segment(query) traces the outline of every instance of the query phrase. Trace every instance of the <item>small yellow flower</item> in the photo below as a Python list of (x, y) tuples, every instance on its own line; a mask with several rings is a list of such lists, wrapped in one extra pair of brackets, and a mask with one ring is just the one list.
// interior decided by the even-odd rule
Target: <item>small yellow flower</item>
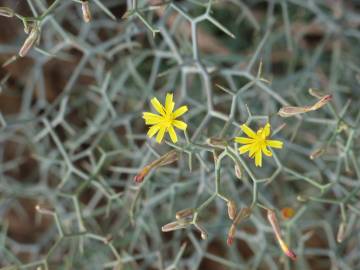
[(276, 140), (268, 140), (267, 138), (270, 134), (270, 125), (268, 122), (264, 127), (259, 129), (256, 133), (250, 128), (246, 124), (241, 125), (242, 131), (250, 138), (242, 137), (236, 137), (235, 142), (246, 145), (240, 147), (239, 150), (240, 154), (245, 154), (243, 153), (249, 152), (249, 157), (254, 158), (255, 156), (255, 165), (261, 167), (262, 165), (262, 153), (268, 156), (272, 156), (272, 152), (266, 147), (279, 148), (283, 148), (283, 142)]
[(187, 112), (188, 110), (187, 106), (182, 106), (174, 111), (173, 112), (175, 104), (173, 101), (173, 94), (171, 93), (166, 94), (165, 106), (162, 105), (157, 98), (152, 98), (151, 103), (155, 109), (160, 115), (148, 112), (143, 112), (143, 119), (145, 119), (146, 125), (151, 125), (151, 126), (147, 134), (150, 138), (154, 136), (157, 132), (156, 141), (159, 143), (161, 143), (164, 136), (165, 132), (168, 132), (173, 143), (175, 143), (178, 141), (174, 126), (182, 130), (186, 130), (187, 126), (185, 122), (175, 119)]

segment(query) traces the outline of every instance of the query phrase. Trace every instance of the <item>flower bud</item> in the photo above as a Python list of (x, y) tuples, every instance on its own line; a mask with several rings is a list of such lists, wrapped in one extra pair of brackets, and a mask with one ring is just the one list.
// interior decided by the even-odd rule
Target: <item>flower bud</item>
[(227, 204), (228, 211), (228, 215), (231, 220), (233, 220), (235, 218), (236, 212), (237, 208), (236, 210), (236, 205), (235, 201), (231, 200), (229, 200)]
[(145, 176), (149, 174), (150, 171), (159, 167), (167, 165), (172, 163), (178, 159), (177, 151), (173, 150), (171, 151), (170, 151), (151, 163), (143, 168), (134, 178), (134, 180), (136, 183), (140, 183), (144, 180)]
[(230, 246), (233, 244), (234, 237), (236, 232), (236, 228), (235, 224), (232, 224), (228, 232), (227, 241), (227, 245)]
[(296, 254), (290, 249), (288, 247), (281, 237), (281, 233), (279, 224), (274, 211), (270, 209), (268, 209), (267, 212), (267, 216), (268, 220), (270, 223), (275, 234), (277, 240), (282, 250), (285, 254), (287, 256), (293, 260), (296, 260)]
[(90, 22), (91, 18), (91, 14), (89, 4), (87, 0), (83, 0), (82, 3), (82, 11), (83, 19), (86, 23)]
[(19, 56), (23, 58), (34, 45), (38, 40), (40, 36), (40, 31), (37, 25), (33, 26), (31, 31), (24, 43), (19, 52)]
[(332, 98), (332, 96), (330, 95), (326, 95), (322, 97), (321, 97), (319, 101), (314, 104), (310, 106), (301, 106), (298, 107), (294, 106), (286, 106), (281, 108), (278, 113), (281, 117), (289, 117), (304, 113), (311, 111), (317, 110), (319, 109), (328, 103)]
[(178, 220), (167, 224), (161, 227), (163, 232), (167, 232), (176, 230), (185, 228), (189, 226), (191, 222), (191, 220)]
[(346, 224), (345, 222), (341, 222), (338, 229), (337, 236), (337, 242), (340, 243), (342, 242), (345, 236), (346, 232)]
[(235, 172), (235, 176), (239, 179), (243, 178), (242, 177), (242, 172), (240, 166), (236, 164), (234, 167)]

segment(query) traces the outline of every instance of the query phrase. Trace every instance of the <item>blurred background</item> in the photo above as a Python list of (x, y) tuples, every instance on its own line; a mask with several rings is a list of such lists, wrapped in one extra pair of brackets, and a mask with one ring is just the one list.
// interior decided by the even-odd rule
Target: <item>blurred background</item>
[[(88, 0), (0, 0), (0, 158), (0, 269), (302, 269), (360, 269), (359, 245), (360, 183), (359, 89), (360, 77), (360, 2), (355, 0), (177, 0)], [(150, 98), (157, 97), (163, 104), (167, 92), (173, 92), (176, 106), (187, 105), (189, 110), (182, 119), (188, 124), (187, 137), (178, 131), (179, 142), (175, 145), (167, 138), (161, 145), (146, 136), (147, 128), (142, 118), (142, 111), (151, 111)], [(263, 161), (263, 168), (255, 167), (251, 158), (239, 155), (232, 139), (240, 134), (239, 126), (246, 122), (255, 130), (270, 121), (275, 138), (284, 142), (284, 148)], [(234, 201), (238, 209), (253, 206), (251, 216), (236, 226), (233, 245), (227, 246), (227, 238), (232, 222), (228, 216), (226, 203), (215, 190), (216, 173), (219, 177), (221, 194)], [(176, 220), (175, 213), (186, 208), (198, 209), (198, 223), (208, 236), (204, 240), (195, 225), (169, 232), (162, 232), (161, 227)], [(308, 92), (310, 87), (321, 96), (332, 95), (331, 102), (318, 110), (288, 118), (281, 117), (276, 113), (284, 106), (302, 106), (315, 104), (319, 100)], [(279, 247), (263, 206), (275, 209), (285, 243), (297, 254), (296, 262), (287, 258)], [(133, 180), (143, 167), (173, 149), (179, 153), (178, 161), (152, 171), (140, 185)], [(209, 137), (228, 141), (238, 163), (226, 155), (216, 168), (214, 161), (225, 149), (209, 144)], [(210, 196), (215, 196), (211, 203), (199, 208)]]

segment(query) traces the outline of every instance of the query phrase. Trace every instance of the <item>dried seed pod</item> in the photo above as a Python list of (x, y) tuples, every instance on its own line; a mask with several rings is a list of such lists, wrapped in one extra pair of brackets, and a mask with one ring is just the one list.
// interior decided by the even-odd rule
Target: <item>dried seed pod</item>
[(11, 8), (5, 7), (0, 7), (0, 16), (6, 17), (10, 18), (14, 16), (15, 13), (14, 12)]
[(176, 213), (176, 219), (179, 219), (177, 220), (184, 218), (192, 216), (194, 212), (194, 208), (187, 208), (182, 210), (181, 210), (177, 212)]
[(35, 24), (32, 28), (30, 33), (24, 43), (19, 52), (19, 56), (23, 58), (34, 45), (39, 39), (40, 35), (40, 30), (38, 26), (36, 25)]
[(87, 23), (91, 21), (91, 14), (90, 10), (89, 3), (87, 0), (83, 0), (82, 3), (82, 10), (83, 20)]
[(236, 205), (235, 201), (231, 200), (229, 200), (227, 204), (228, 211), (228, 215), (231, 220), (233, 220), (235, 217), (237, 208)]

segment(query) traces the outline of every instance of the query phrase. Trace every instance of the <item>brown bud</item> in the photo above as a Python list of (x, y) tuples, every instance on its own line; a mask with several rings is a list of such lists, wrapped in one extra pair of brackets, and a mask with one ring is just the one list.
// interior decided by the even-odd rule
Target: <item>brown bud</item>
[(40, 36), (40, 31), (37, 25), (33, 26), (31, 31), (24, 43), (19, 52), (19, 56), (23, 58), (34, 45), (38, 40)]
[(89, 4), (87, 0), (83, 0), (82, 3), (82, 11), (83, 19), (86, 23), (90, 22), (91, 18), (91, 14)]
[(0, 16), (6, 17), (10, 17), (9, 18), (13, 17), (15, 13), (14, 12), (11, 8), (5, 7), (0, 7)]
[(231, 220), (233, 220), (235, 217), (237, 208), (236, 205), (235, 201), (231, 200), (229, 200), (227, 204), (228, 211), (228, 215)]
[(177, 220), (188, 217), (192, 215), (193, 215), (194, 211), (194, 209), (192, 208), (188, 208), (181, 210), (177, 212), (176, 213), (176, 219), (179, 219)]

